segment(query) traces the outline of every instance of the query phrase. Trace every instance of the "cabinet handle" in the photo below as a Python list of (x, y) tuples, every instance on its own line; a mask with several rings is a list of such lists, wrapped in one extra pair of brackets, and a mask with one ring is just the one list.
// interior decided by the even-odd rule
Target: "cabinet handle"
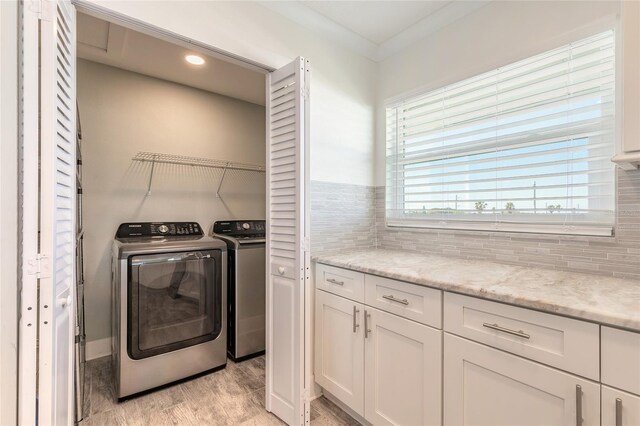
[(502, 332), (516, 336), (521, 337), (525, 339), (530, 339), (530, 335), (525, 333), (521, 330), (516, 331), (503, 327), (499, 326), (497, 323), (491, 324), (487, 323), (483, 323), (483, 326), (487, 328)]
[(353, 307), (353, 333), (356, 333), (359, 326), (359, 324), (357, 324), (357, 315), (359, 312), (359, 311), (355, 305)]
[(343, 281), (339, 281), (335, 279), (331, 278), (325, 280), (330, 283), (342, 286), (344, 285), (344, 283)]
[(582, 426), (583, 422), (582, 411), (582, 389), (581, 385), (576, 385), (576, 426)]
[(622, 418), (622, 401), (620, 398), (616, 398), (615, 403), (615, 426), (622, 426), (623, 423)]
[(365, 339), (367, 338), (371, 331), (369, 328), (368, 323), (368, 317), (370, 316), (369, 312), (368, 314), (366, 309), (365, 308), (364, 315), (364, 328), (365, 332), (364, 335)]
[(392, 295), (383, 295), (382, 297), (387, 300), (398, 303), (404, 305), (408, 305), (409, 303), (407, 299), (398, 299), (396, 298)]

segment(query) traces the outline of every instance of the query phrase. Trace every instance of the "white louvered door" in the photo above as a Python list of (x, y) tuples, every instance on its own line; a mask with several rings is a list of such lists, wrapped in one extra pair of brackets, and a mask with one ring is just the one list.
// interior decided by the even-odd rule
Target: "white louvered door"
[(21, 261), (19, 338), (18, 417), (18, 425), (32, 425), (36, 423), (37, 405), (36, 401), (37, 391), (37, 369), (38, 277), (32, 265), (37, 261), (39, 250), (39, 153), (39, 15), (32, 2), (26, 1), (20, 4), (22, 17), (20, 46), (21, 54), (20, 61), (21, 65), (20, 104), (21, 116), (22, 148), (20, 157), (21, 167), (20, 179), (22, 232), (20, 245)]
[(40, 142), (41, 191), (40, 208), (40, 254), (47, 257), (49, 267), (40, 274), (38, 390), (38, 423), (44, 425), (61, 425), (74, 423), (73, 396), (74, 287), (76, 155), (75, 124), (76, 117), (75, 72), (76, 67), (75, 48), (75, 10), (70, 1), (42, 1), (41, 33), (40, 46), (41, 55), (40, 100), (41, 127)]
[(267, 273), (267, 335), (266, 358), (267, 363), (266, 408), (291, 426), (309, 424), (309, 409), (308, 394), (310, 371), (310, 340), (309, 271), (310, 263), (308, 245), (309, 230), (307, 185), (308, 179), (308, 141), (309, 63), (303, 58), (298, 58), (293, 62), (267, 76), (266, 110), (267, 122)]

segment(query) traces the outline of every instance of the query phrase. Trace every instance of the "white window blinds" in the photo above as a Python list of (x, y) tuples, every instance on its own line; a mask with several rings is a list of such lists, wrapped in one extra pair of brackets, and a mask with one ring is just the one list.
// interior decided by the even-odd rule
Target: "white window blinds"
[(610, 160), (614, 153), (615, 137), (615, 60), (614, 31), (608, 31), (597, 35), (422, 95), (407, 99), (386, 108), (387, 170), (386, 218), (389, 226), (498, 230), (528, 232), (612, 235), (615, 216), (615, 169)]

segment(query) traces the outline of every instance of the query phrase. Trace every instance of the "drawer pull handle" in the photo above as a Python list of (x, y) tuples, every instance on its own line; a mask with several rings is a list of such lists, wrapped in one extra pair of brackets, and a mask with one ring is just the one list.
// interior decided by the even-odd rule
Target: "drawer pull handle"
[(615, 426), (622, 426), (623, 422), (622, 421), (622, 401), (620, 398), (616, 398), (615, 403)]
[(500, 326), (496, 323), (492, 324), (487, 323), (483, 323), (484, 327), (498, 331), (499, 331), (526, 339), (530, 339), (530, 335), (525, 333), (521, 330), (517, 331), (506, 328)]
[(356, 333), (359, 326), (359, 324), (357, 324), (357, 315), (359, 312), (359, 311), (355, 305), (353, 307), (353, 333)]
[(576, 426), (582, 426), (583, 422), (582, 409), (582, 388), (580, 385), (576, 385)]
[(409, 303), (407, 299), (398, 299), (396, 298), (392, 295), (383, 295), (382, 297), (387, 300), (398, 303), (404, 305), (408, 305)]
[(344, 285), (344, 283), (343, 281), (339, 281), (335, 279), (332, 278), (328, 278), (326, 281), (330, 283), (342, 286)]

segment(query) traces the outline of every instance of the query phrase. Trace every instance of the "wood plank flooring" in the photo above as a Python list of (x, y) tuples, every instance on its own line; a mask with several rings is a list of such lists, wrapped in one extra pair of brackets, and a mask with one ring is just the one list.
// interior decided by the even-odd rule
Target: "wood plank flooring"
[[(158, 426), (163, 425), (284, 425), (279, 419), (264, 409), (265, 377), (264, 369), (265, 362), (264, 356), (237, 363), (229, 360), (225, 369), (117, 403), (114, 393), (110, 358), (102, 358), (88, 362), (86, 366), (84, 419), (83, 426), (106, 425)], [(322, 396), (311, 403), (311, 423), (315, 426), (359, 425), (360, 424), (334, 404)]]

